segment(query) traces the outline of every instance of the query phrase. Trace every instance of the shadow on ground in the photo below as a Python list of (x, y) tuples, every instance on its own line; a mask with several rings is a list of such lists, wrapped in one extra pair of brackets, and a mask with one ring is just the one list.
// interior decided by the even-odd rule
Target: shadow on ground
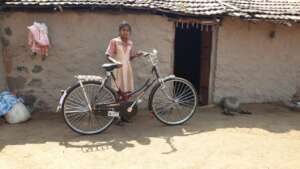
[(213, 132), (220, 129), (237, 128), (249, 128), (247, 129), (257, 128), (274, 133), (281, 133), (288, 132), (292, 130), (300, 130), (300, 113), (291, 111), (284, 107), (278, 105), (264, 104), (250, 104), (242, 106), (246, 110), (254, 113), (251, 115), (238, 115), (233, 117), (221, 115), (221, 109), (215, 108), (199, 108), (193, 118), (187, 123), (183, 125), (171, 127), (163, 125), (154, 118), (148, 113), (142, 112), (135, 118), (133, 122), (121, 127), (113, 124), (109, 129), (102, 133), (97, 135), (89, 136), (78, 135), (69, 129), (64, 122), (61, 114), (53, 113), (40, 113), (33, 116), (32, 120), (22, 124), (12, 125), (5, 124), (2, 120), (0, 123), (0, 152), (8, 145), (43, 144), (49, 142), (57, 142), (62, 146), (69, 148), (77, 148), (84, 152), (104, 151), (108, 149), (112, 149), (116, 151), (121, 151), (127, 148), (133, 148), (135, 144), (146, 145), (151, 144), (151, 139), (163, 139), (170, 148), (168, 152), (160, 152), (163, 154), (169, 154), (177, 151), (177, 149), (172, 143), (173, 137), (183, 137), (191, 135), (201, 134), (207, 132)]

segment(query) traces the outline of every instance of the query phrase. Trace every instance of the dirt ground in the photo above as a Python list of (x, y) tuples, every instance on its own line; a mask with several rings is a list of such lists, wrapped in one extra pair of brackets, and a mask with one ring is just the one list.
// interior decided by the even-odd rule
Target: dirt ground
[(243, 106), (245, 110), (252, 111), (253, 115), (239, 115), (232, 117), (221, 115), (219, 108), (204, 108), (198, 109), (196, 115), (185, 125), (173, 127), (164, 126), (153, 118), (148, 113), (142, 112), (135, 118), (133, 123), (129, 123), (122, 127), (114, 125), (103, 133), (92, 136), (81, 136), (71, 131), (63, 121), (61, 114), (55, 113), (45, 113), (35, 114), (29, 122), (16, 125), (10, 125), (0, 122), (0, 169), (56, 169), (60, 168), (67, 169), (77, 169), (81, 168), (96, 169), (173, 169), (277, 169), (295, 169), (300, 168), (300, 112), (294, 112), (278, 105), (262, 104), (250, 104)]

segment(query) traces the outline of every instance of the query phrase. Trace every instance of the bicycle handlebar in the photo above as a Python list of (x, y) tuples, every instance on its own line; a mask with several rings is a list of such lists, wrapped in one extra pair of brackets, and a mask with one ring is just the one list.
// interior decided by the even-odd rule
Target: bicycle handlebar
[(152, 64), (153, 65), (157, 65), (158, 62), (157, 57), (157, 50), (153, 49), (152, 52), (140, 51), (142, 52), (144, 57), (148, 57), (149, 55), (149, 60)]
[(146, 57), (152, 55), (157, 55), (157, 51), (158, 50), (154, 49), (151, 51), (153, 52), (141, 51), (143, 53), (144, 57)]
[(144, 56), (145, 57), (149, 56), (151, 54), (149, 53), (145, 53)]

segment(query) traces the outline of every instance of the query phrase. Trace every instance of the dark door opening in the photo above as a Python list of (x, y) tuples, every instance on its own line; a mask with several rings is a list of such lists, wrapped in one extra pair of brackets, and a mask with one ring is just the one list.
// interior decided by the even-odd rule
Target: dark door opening
[(201, 104), (208, 104), (209, 86), (210, 61), (212, 31), (211, 33), (210, 29), (203, 30), (202, 27), (190, 26), (182, 27), (178, 26), (180, 27), (176, 27), (175, 38), (175, 47), (174, 72), (176, 76), (185, 78), (190, 81), (195, 87), (201, 99)]

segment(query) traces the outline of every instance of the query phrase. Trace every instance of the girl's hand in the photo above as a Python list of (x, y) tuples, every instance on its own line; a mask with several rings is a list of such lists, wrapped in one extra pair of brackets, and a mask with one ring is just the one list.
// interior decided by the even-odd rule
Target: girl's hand
[(121, 68), (123, 65), (121, 63), (117, 63), (117, 68)]
[(143, 56), (144, 54), (144, 52), (139, 50), (139, 51), (136, 52), (135, 55), (131, 56), (130, 60), (132, 60), (136, 58), (137, 57)]
[(107, 56), (108, 61), (112, 63), (117, 63), (119, 61), (117, 61), (113, 58), (111, 56)]

